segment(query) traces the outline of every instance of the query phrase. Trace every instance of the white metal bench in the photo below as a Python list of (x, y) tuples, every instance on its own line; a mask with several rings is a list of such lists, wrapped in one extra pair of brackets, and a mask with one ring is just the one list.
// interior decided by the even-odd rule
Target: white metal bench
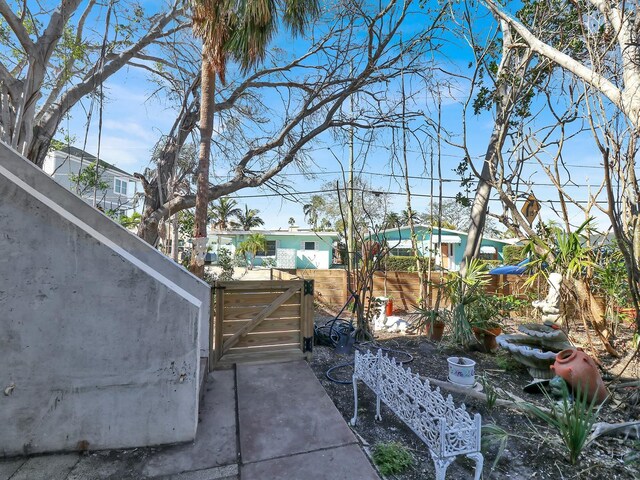
[(459, 454), (475, 460), (475, 480), (479, 480), (482, 472), (484, 458), (480, 452), (481, 432), (481, 415), (475, 413), (473, 420), (463, 405), (457, 409), (450, 394), (445, 400), (438, 387), (433, 390), (428, 381), (423, 381), (421, 377), (404, 368), (379, 350), (377, 354), (356, 352), (353, 378), (354, 398), (354, 416), (351, 420), (351, 425), (356, 425), (358, 413), (357, 381), (362, 380), (376, 395), (376, 419), (381, 421), (380, 402), (383, 401), (428, 447), (435, 466), (437, 480), (444, 480), (447, 468)]

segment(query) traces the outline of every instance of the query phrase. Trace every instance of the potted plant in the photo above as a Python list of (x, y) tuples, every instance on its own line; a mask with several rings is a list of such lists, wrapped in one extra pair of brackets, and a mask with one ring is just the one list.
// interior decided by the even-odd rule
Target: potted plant
[(467, 314), (474, 334), (476, 338), (484, 347), (485, 351), (490, 352), (495, 352), (499, 348), (495, 338), (502, 333), (502, 326), (501, 319), (503, 313), (501, 309), (501, 301), (499, 297), (491, 296), (489, 294), (479, 295), (473, 303), (468, 305), (467, 310)]
[(473, 387), (475, 383), (475, 368), (476, 362), (466, 357), (450, 357), (447, 359), (449, 371), (448, 380), (452, 383), (467, 387)]
[(450, 316), (450, 312), (446, 310), (441, 310), (430, 308), (417, 307), (412, 314), (411, 329), (416, 332), (425, 333), (431, 340), (438, 341), (442, 340), (443, 335), (446, 322)]
[(452, 325), (451, 329), (453, 341), (466, 347), (473, 341), (473, 334), (468, 314), (470, 306), (474, 304), (483, 293), (485, 287), (489, 282), (489, 276), (486, 271), (486, 265), (477, 259), (472, 259), (468, 264), (465, 272), (463, 275), (459, 272), (452, 272), (446, 276), (445, 282), (443, 286), (445, 296), (451, 305)]

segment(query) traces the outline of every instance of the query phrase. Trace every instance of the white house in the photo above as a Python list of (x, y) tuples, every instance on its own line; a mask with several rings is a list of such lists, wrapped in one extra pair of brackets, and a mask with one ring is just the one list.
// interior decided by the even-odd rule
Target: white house
[(79, 195), (85, 201), (105, 211), (114, 211), (118, 215), (130, 215), (138, 209), (137, 201), (142, 189), (139, 180), (129, 173), (117, 167), (102, 160), (97, 160), (99, 181), (104, 183), (107, 188), (94, 191), (93, 187), (84, 188), (72, 181), (72, 177), (77, 175), (91, 164), (96, 162), (96, 157), (78, 148), (71, 146), (66, 146), (58, 150), (53, 150), (48, 153), (43, 164), (43, 170), (52, 177), (59, 184)]

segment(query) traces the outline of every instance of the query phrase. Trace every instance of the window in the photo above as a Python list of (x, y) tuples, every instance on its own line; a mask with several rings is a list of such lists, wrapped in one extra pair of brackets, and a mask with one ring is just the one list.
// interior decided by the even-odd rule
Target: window
[(255, 256), (275, 256), (276, 254), (276, 241), (274, 240), (267, 240), (266, 243), (266, 247), (267, 245), (266, 251), (258, 251)]
[(316, 250), (316, 242), (312, 241), (305, 241), (304, 244), (304, 250)]
[(123, 179), (120, 179), (116, 178), (114, 182), (114, 189), (115, 193), (120, 193), (118, 194), (126, 195), (127, 193), (127, 180)]

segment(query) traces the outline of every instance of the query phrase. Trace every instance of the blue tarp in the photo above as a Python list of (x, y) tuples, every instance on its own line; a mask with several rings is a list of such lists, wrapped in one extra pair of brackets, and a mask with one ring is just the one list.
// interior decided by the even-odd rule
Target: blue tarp
[(522, 261), (516, 265), (509, 265), (497, 267), (489, 271), (488, 273), (494, 275), (505, 275), (509, 274), (520, 275), (525, 273), (527, 265), (529, 262), (528, 258)]

